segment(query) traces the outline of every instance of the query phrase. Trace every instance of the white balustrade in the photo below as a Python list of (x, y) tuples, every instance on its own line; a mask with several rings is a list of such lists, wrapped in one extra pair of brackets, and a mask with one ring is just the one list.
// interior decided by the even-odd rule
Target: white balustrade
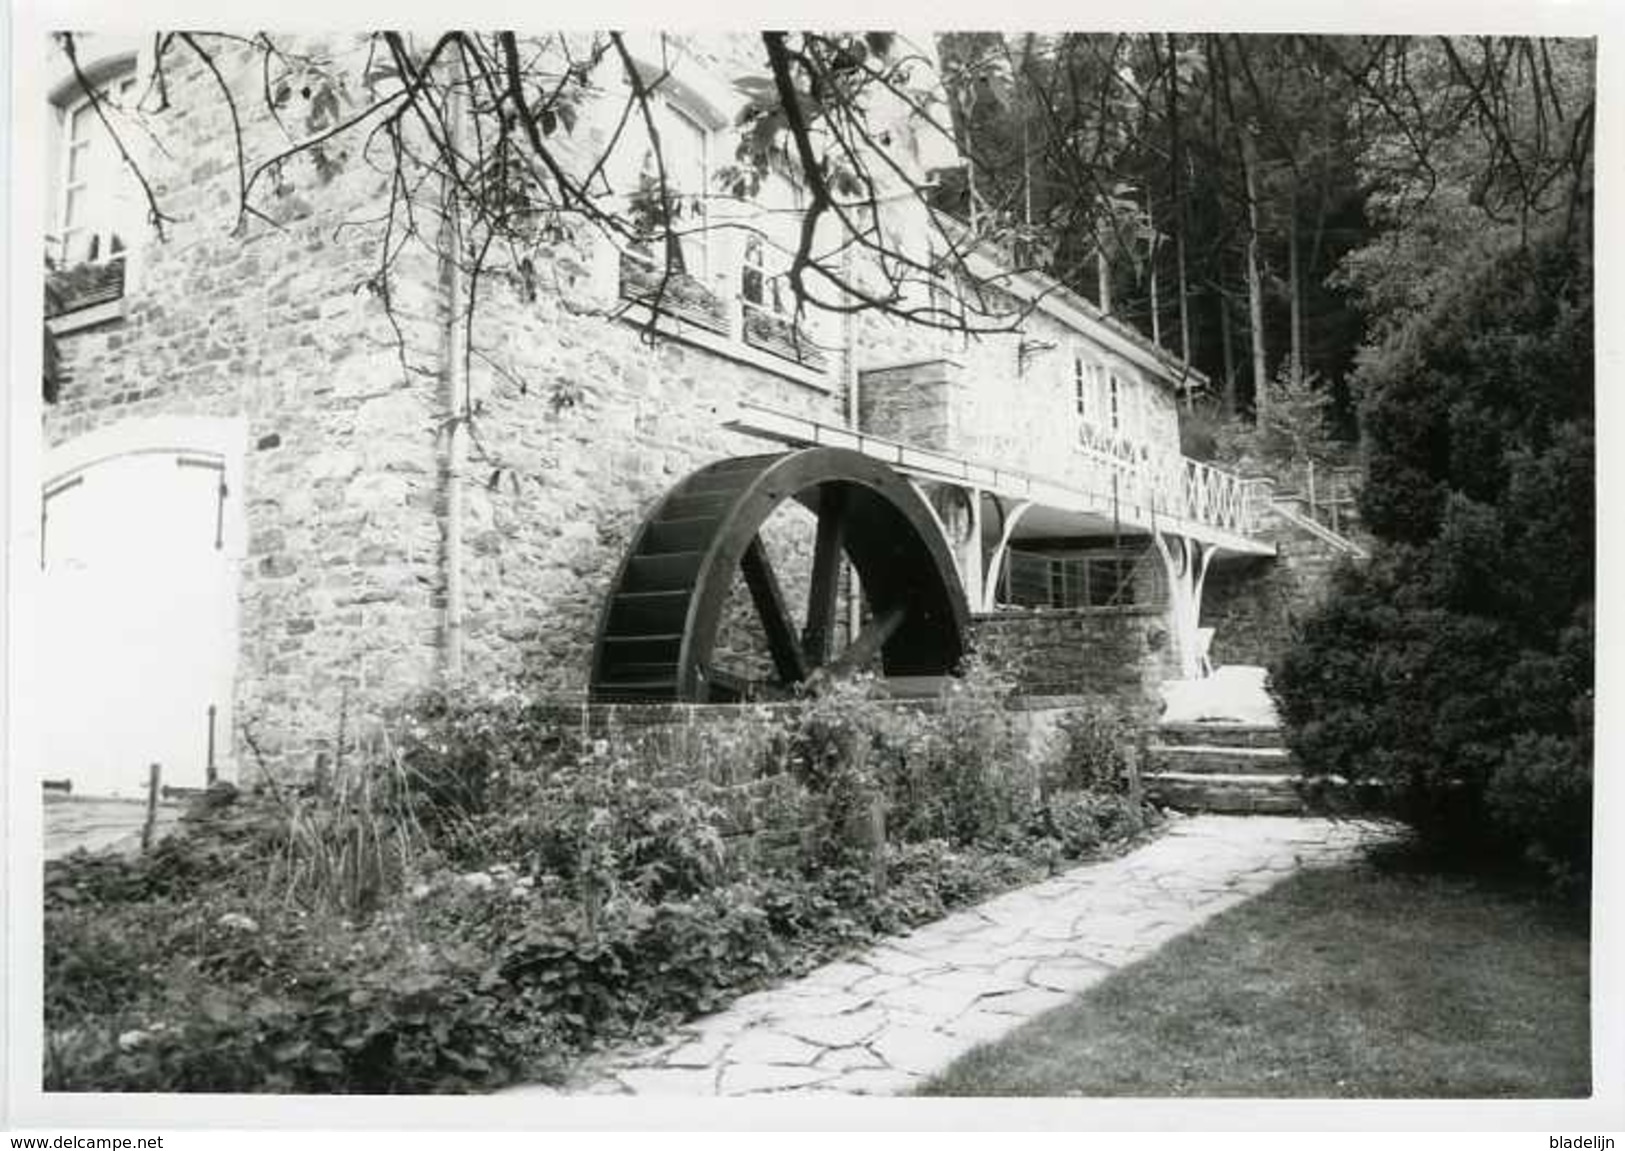
[(1113, 499), (1120, 507), (1144, 509), (1158, 516), (1180, 519), (1242, 534), (1251, 534), (1257, 528), (1256, 511), (1259, 504), (1255, 482), (1209, 464), (1171, 453), (1151, 453), (1122, 439), (1113, 440), (1097, 434), (1079, 437), (1080, 476), (1085, 489)]

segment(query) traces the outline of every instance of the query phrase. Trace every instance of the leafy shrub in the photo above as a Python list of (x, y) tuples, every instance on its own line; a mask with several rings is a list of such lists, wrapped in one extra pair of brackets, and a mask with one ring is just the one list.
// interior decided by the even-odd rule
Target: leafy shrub
[(1542, 867), (1563, 892), (1584, 893), (1590, 869), (1592, 754), (1590, 740), (1524, 732), (1516, 736), (1501, 764), (1491, 777), (1485, 792), (1488, 816), (1520, 844), (1531, 861)]
[[(522, 1014), (482, 992), (477, 957), (456, 948), (408, 942), (400, 930), (376, 921), (363, 933), (330, 925), (301, 932), (294, 964), (248, 980), (241, 971), (209, 971), (189, 957), (149, 957), (142, 992), (116, 1011), (47, 1012), (47, 1083), (56, 1090), (403, 1092), (468, 1090), (525, 1067), (544, 1067), (552, 1021)], [(63, 923), (48, 923), (48, 934), (63, 938)]]
[(910, 718), (878, 697), (873, 677), (857, 676), (828, 682), (807, 697), (794, 714), (791, 738), (791, 766), (799, 783), (813, 799), (814, 821), (809, 837), (809, 863), (816, 866), (843, 868), (879, 845), (867, 842), (872, 814), (881, 800), (882, 782), (907, 736)]
[[(878, 696), (872, 680), (843, 681), (808, 702), (798, 734), (801, 768), (811, 789), (829, 798), (830, 818), (851, 820), (877, 800), (886, 810), (886, 838), (899, 843), (943, 839), (959, 844), (1000, 844), (1020, 834), (1037, 795), (1037, 773), (1022, 748), (1008, 703), (1014, 683), (973, 659), (932, 711), (900, 706)], [(837, 837), (838, 825), (830, 822), (830, 834)]]
[(939, 840), (893, 847), (886, 851), (886, 888), (877, 894), (873, 919), (876, 929), (893, 933), (938, 918), (950, 908), (975, 902), (1014, 886), (1042, 879), (1048, 869), (1032, 857), (1009, 852), (966, 850)]
[[(1064, 812), (1083, 811), (1084, 785), (1104, 787), (1088, 825), (1063, 813), (1061, 835), (1039, 825), (1040, 772), (1018, 744), (999, 678), (976, 669), (938, 711), (883, 701), (871, 681), (838, 681), (794, 708), (745, 708), (722, 721), (578, 738), (512, 701), (437, 700), (398, 737), (364, 748), (320, 787), (248, 796), (183, 823), (183, 831), (135, 860), (77, 856), (46, 868), (46, 1082), (52, 1090), (413, 1092), (484, 1090), (519, 1076), (555, 1079), (586, 1048), (719, 1007), (733, 996), (1050, 871), (1061, 858), (1130, 831), (1110, 766), (1071, 770)], [(783, 852), (754, 847), (775, 824), (802, 830)], [(1115, 728), (1100, 727), (1092, 754), (1106, 765)], [(450, 777), (458, 770), (485, 772), (484, 782), (464, 787)], [(865, 822), (878, 809), (887, 815), (884, 840)]]
[(1045, 791), (1102, 790), (1109, 792), (1126, 792), (1137, 787), (1142, 731), (1122, 713), (1103, 708), (1085, 707), (1071, 710), (1058, 721), (1062, 741), (1059, 757), (1047, 767), (1044, 779)]
[[(411, 781), (419, 820), (433, 832), (469, 831), (468, 821), (499, 809), (511, 802), (526, 780), (545, 773), (572, 750), (554, 711), (517, 695), (478, 696), (465, 690), (426, 692), (393, 720), (401, 766)], [(483, 848), (477, 843), (470, 845), (475, 852)]]
[(1145, 805), (1126, 796), (1084, 791), (1066, 791), (1047, 794), (1039, 825), (1040, 833), (1056, 841), (1059, 854), (1064, 858), (1075, 859), (1086, 858), (1099, 852), (1104, 846), (1130, 838), (1144, 831), (1150, 822)]
[(928, 777), (946, 838), (960, 844), (1008, 842), (1025, 823), (1037, 799), (1039, 787), (1036, 765), (1028, 759), (1008, 704), (1015, 683), (977, 659), (969, 660), (943, 696), (940, 715), (927, 727)]
[(1486, 862), (1524, 856), (1570, 887), (1589, 872), (1594, 510), (1591, 271), (1586, 240), (1553, 233), (1487, 264), (1371, 356), (1361, 372), (1370, 470), (1361, 494), (1361, 516), (1379, 540), (1369, 564), (1337, 573), (1324, 606), (1304, 621), (1272, 677), (1292, 747), (1309, 772), (1366, 783), (1386, 809), (1408, 820), (1438, 853)]
[(572, 882), (587, 901), (601, 901), (628, 890), (642, 900), (690, 896), (711, 886), (723, 870), (724, 856), (712, 786), (665, 773), (647, 779), (635, 759), (606, 749), (593, 751), (549, 774), (536, 789), (524, 821), (533, 833), (524, 856), (533, 872), (552, 874)]

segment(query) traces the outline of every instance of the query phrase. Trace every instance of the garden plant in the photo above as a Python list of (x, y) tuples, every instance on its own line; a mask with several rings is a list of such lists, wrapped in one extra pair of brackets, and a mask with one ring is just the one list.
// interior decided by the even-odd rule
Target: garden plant
[(1572, 894), (1584, 892), (1590, 868), (1595, 551), (1593, 320), (1589, 237), (1580, 229), (1551, 231), (1482, 263), (1376, 349), (1361, 373), (1367, 464), (1359, 514), (1377, 540), (1370, 562), (1341, 570), (1321, 608), (1307, 619), (1273, 676), (1292, 748), (1309, 773), (1354, 784), (1353, 794), (1403, 817), (1443, 856), (1477, 866), (1527, 860)]
[(882, 700), (869, 679), (837, 681), (794, 705), (741, 707), (695, 722), (582, 730), (548, 708), (520, 700), (436, 695), (344, 755), (326, 776), (297, 785), (265, 775), (261, 788), (206, 797), (178, 834), (138, 858), (78, 854), (46, 868), (45, 1083), (48, 1090), (291, 1092), (446, 1092), (487, 1090), (515, 1080), (561, 1081), (584, 1051), (615, 1040), (649, 1036), (749, 989), (803, 971), (873, 940), (1135, 839), (1156, 821), (1138, 793), (1136, 731), (1115, 714), (1080, 711), (1044, 753), (1032, 755), (1007, 703), (1009, 685), (976, 666), (934, 707)]

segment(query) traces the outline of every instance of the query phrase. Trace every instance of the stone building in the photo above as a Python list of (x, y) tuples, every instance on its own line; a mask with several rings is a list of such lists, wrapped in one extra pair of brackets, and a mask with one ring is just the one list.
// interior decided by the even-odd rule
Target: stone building
[[(40, 546), (45, 593), (44, 774), (90, 793), (131, 793), (155, 760), (179, 786), (246, 774), (256, 756), (274, 771), (302, 772), (355, 726), (441, 681), (574, 701), (588, 693), (610, 594), (626, 591), (627, 556), (652, 510), (697, 470), (726, 461), (822, 446), (862, 455), (896, 477), (909, 524), (927, 526), (971, 645), (1010, 668), (1033, 694), (1099, 693), (1142, 704), (1162, 679), (1199, 674), (1204, 660), (1199, 600), (1207, 568), (1268, 569), (1275, 544), (1259, 532), (1264, 492), (1179, 454), (1178, 406), (1201, 378), (1142, 336), (1039, 275), (1001, 275), (1001, 291), (1031, 307), (1017, 331), (969, 337), (875, 315), (794, 317), (777, 290), (780, 267), (755, 236), (796, 218), (794, 186), (774, 181), (683, 238), (683, 283), (650, 311), (650, 269), (639, 252), (578, 236), (558, 243), (530, 283), (491, 283), (470, 328), (456, 323), (459, 278), (425, 246), (402, 251), (380, 292), (378, 237), (354, 224), (389, 196), (388, 180), (364, 162), (279, 172), (264, 218), (235, 223), (240, 174), (231, 149), (234, 111), (249, 152), (274, 132), (263, 111), (227, 107), (203, 63), (178, 59), (165, 69), (166, 111), (123, 139), (171, 218), (159, 241), (102, 119), (60, 59), (50, 96), (50, 305)], [(643, 46), (676, 178), (704, 188), (732, 153), (743, 40), (650, 38)], [(851, 570), (820, 569), (820, 504), (784, 499), (761, 529), (794, 630), (838, 623), (826, 652), (861, 634), (873, 611)], [(728, 605), (694, 661), (734, 662), (734, 680), (768, 682), (786, 655), (747, 572), (726, 571)], [(83, 40), (80, 67), (114, 105), (141, 100), (151, 48)], [(573, 132), (590, 148), (614, 123), (589, 109)], [(915, 171), (953, 161), (914, 145)], [(238, 79), (254, 59), (226, 53), (220, 65)], [(729, 228), (759, 209), (777, 223)], [(974, 259), (997, 274), (1001, 257), (988, 249)], [(625, 637), (651, 652), (662, 635)]]

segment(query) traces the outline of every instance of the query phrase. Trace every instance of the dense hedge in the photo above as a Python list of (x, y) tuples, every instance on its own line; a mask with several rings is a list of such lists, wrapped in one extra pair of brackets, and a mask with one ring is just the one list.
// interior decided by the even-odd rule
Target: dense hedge
[[(584, 742), (562, 732), (547, 712), (517, 701), (430, 700), (369, 753), (354, 751), (321, 787), (273, 786), (219, 807), (136, 860), (76, 856), (46, 869), (46, 1085), (49, 1090), (416, 1092), (481, 1090), (515, 1079), (558, 1080), (585, 1048), (716, 1008), (742, 990), (807, 969), (866, 941), (1049, 873), (1058, 863), (1122, 845), (1153, 817), (1135, 793), (1134, 733), (1113, 716), (1080, 716), (1049, 758), (1030, 762), (1003, 705), (1003, 685), (978, 672), (935, 713), (878, 702), (862, 683), (840, 684), (798, 709), (749, 711), (673, 740), (626, 733)], [(788, 824), (802, 830), (786, 842), (764, 832)], [(877, 812), (886, 825), (883, 845), (872, 835)]]
[(1442, 850), (1475, 861), (1528, 858), (1566, 885), (1583, 885), (1590, 859), (1595, 530), (1592, 311), (1590, 251), (1583, 238), (1551, 235), (1491, 262), (1381, 350), (1362, 370), (1368, 462), (1360, 513), (1379, 541), (1370, 563), (1340, 572), (1322, 609), (1305, 621), (1273, 677), (1292, 745), (1307, 771), (1381, 784), (1372, 793)]

